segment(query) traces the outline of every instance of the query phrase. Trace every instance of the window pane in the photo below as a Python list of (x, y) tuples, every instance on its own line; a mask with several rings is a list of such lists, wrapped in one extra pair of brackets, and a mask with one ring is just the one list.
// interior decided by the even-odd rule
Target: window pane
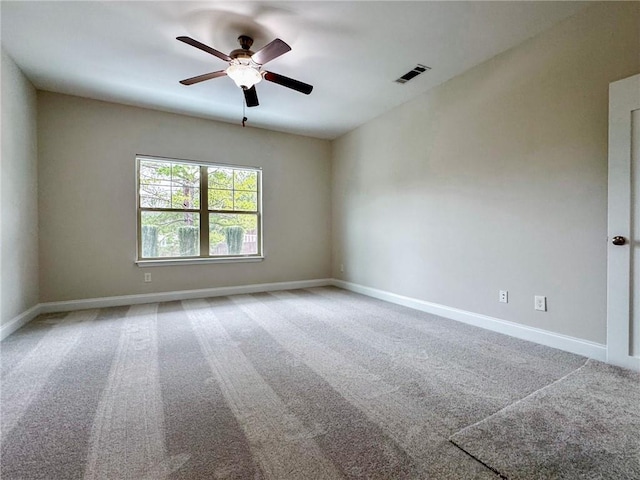
[(144, 208), (171, 208), (171, 185), (140, 184), (140, 206)]
[(172, 175), (172, 203), (171, 208), (186, 208), (190, 209), (199, 208), (199, 196), (200, 170), (197, 165), (183, 164), (174, 163), (171, 167)]
[(209, 189), (209, 210), (233, 210), (233, 190), (213, 190)]
[(175, 184), (179, 186), (184, 186), (194, 188), (199, 187), (200, 177), (200, 169), (198, 165), (182, 164), (172, 164), (172, 179)]
[(147, 212), (142, 211), (141, 216), (141, 228), (142, 258), (182, 257), (199, 255), (199, 223), (200, 217), (199, 213)]
[(251, 192), (240, 191), (236, 191), (234, 194), (234, 210), (239, 211), (257, 211), (257, 193)]
[(253, 191), (257, 191), (257, 172), (252, 170), (234, 170), (234, 189), (237, 190)]
[(238, 255), (247, 255), (258, 254), (258, 216), (255, 214), (210, 214), (209, 219), (210, 227), (210, 256)]
[(199, 194), (200, 189), (187, 186), (183, 186), (181, 187), (175, 187), (172, 189), (171, 204), (171, 208), (178, 209), (184, 208), (187, 209), (198, 209), (200, 204)]
[(212, 167), (208, 169), (209, 178), (208, 183), (210, 188), (219, 189), (233, 189), (233, 169), (230, 168)]
[(171, 182), (171, 164), (167, 162), (140, 161), (140, 184), (148, 183)]
[(200, 170), (198, 165), (163, 162), (140, 161), (140, 206), (144, 208), (150, 208), (199, 209), (199, 199)]

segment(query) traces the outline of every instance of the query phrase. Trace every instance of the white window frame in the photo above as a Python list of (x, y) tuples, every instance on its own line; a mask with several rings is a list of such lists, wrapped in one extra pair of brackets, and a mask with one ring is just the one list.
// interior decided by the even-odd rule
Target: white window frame
[[(136, 230), (136, 264), (141, 267), (153, 266), (182, 265), (209, 263), (259, 262), (264, 259), (263, 240), (262, 189), (262, 171), (260, 167), (230, 164), (215, 162), (207, 162), (154, 156), (138, 154), (135, 158), (136, 198), (137, 221)], [(200, 167), (200, 207), (195, 209), (154, 208), (140, 207), (140, 161), (175, 163), (196, 165)], [(142, 211), (194, 212), (200, 215), (199, 225), (200, 231), (200, 255), (185, 257), (164, 257), (142, 258)], [(255, 212), (220, 210), (208, 208), (208, 175), (204, 173), (211, 167), (215, 167), (246, 170), (252, 170), (257, 172), (257, 208)], [(242, 214), (251, 213), (257, 215), (257, 244), (258, 252), (254, 254), (215, 256), (210, 256), (209, 233), (209, 215), (218, 213), (229, 214)]]

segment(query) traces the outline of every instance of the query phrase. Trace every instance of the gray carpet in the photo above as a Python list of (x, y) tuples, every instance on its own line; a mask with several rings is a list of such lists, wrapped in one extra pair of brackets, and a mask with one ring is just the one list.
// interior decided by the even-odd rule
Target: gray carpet
[[(584, 358), (333, 288), (312, 289), (111, 308), (42, 316), (1, 343), (1, 411), (2, 440), (0, 466), (3, 479), (388, 479), (496, 479), (495, 466), (487, 466), (449, 441), (452, 434), (491, 416), (547, 387), (568, 381), (573, 373), (586, 371)], [(575, 395), (589, 397), (590, 391), (577, 389)], [(533, 471), (522, 478), (543, 478)], [(609, 412), (618, 416), (616, 403)]]
[(512, 480), (537, 478), (544, 479), (640, 479), (640, 374), (591, 360), (587, 364), (560, 380), (484, 420), (453, 435), (451, 440), (471, 455)]

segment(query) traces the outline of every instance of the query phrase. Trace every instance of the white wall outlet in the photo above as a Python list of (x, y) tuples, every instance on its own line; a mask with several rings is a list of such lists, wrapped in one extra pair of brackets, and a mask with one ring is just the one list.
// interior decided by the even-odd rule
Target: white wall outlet
[(144, 276), (144, 282), (147, 283), (151, 283), (152, 281), (151, 277), (151, 273), (145, 273)]
[(340, 272), (343, 273), (344, 271), (344, 265), (342, 264), (340, 264)]
[(499, 302), (502, 303), (508, 303), (508, 291), (504, 290), (500, 290), (499, 293)]
[(543, 311), (547, 311), (547, 307), (546, 296), (534, 296), (534, 306), (535, 310)]

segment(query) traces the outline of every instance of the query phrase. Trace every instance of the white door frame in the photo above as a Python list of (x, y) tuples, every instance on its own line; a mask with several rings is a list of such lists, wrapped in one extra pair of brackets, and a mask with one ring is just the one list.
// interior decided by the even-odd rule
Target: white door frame
[[(632, 165), (632, 111), (640, 109), (640, 74), (611, 83), (609, 90), (609, 141), (608, 164), (608, 223), (607, 310), (607, 362), (640, 371), (640, 357), (631, 356), (631, 317), (632, 285), (631, 270), (632, 252), (629, 243), (632, 233), (632, 187), (631, 183)], [(622, 236), (628, 241), (622, 246), (612, 245), (613, 236)]]

